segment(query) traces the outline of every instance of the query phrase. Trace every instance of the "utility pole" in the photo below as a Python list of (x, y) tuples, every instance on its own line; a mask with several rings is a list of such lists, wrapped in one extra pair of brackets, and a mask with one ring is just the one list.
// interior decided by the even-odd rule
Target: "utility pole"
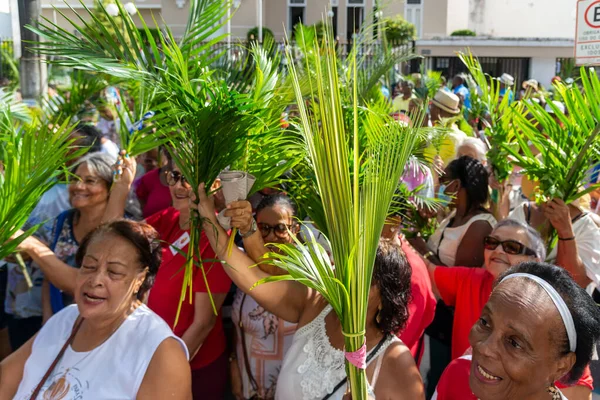
[(45, 75), (42, 70), (45, 66), (42, 62), (40, 55), (29, 48), (34, 46), (30, 43), (39, 41), (39, 36), (25, 27), (27, 25), (37, 26), (40, 15), (41, 7), (40, 0), (18, 0), (19, 17), (20, 21), (21, 45), (20, 74), (20, 84), (23, 101), (33, 106), (41, 96), (45, 85), (43, 77)]

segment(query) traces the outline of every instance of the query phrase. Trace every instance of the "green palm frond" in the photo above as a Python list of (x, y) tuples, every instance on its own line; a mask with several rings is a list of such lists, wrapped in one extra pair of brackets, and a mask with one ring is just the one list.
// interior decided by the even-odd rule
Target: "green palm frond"
[[(344, 81), (338, 74), (339, 64), (332, 38), (326, 35), (323, 47), (313, 40), (311, 51), (322, 56), (306, 66), (314, 72), (308, 75), (311, 90), (306, 98), (301, 80), (295, 65), (290, 68), (301, 120), (300, 132), (307, 149), (308, 163), (315, 178), (317, 193), (312, 198), (318, 202), (313, 208), (323, 210), (324, 222), (320, 229), (327, 232), (335, 262), (335, 271), (322, 248), (315, 244), (299, 245), (294, 249), (286, 245), (281, 248), (282, 254), (271, 254), (281, 268), (287, 269), (290, 275), (276, 279), (294, 279), (319, 291), (330, 303), (341, 320), (347, 351), (355, 351), (363, 345), (368, 297), (375, 258), (381, 232), (400, 177), (416, 140), (413, 129), (396, 123), (391, 117), (370, 111), (367, 106), (359, 110), (357, 62), (352, 63), (354, 80), (349, 89), (342, 87)], [(366, 399), (366, 379), (363, 371), (349, 365), (347, 369), (353, 398)], [(343, 90), (351, 91), (353, 102), (344, 104)], [(288, 52), (290, 63), (292, 55)]]
[[(583, 186), (589, 182), (589, 169), (598, 164), (598, 149), (600, 145), (600, 81), (594, 69), (581, 68), (582, 89), (576, 86), (569, 86), (559, 83), (555, 86), (561, 99), (564, 101), (567, 115), (563, 114), (552, 102), (548, 103), (557, 117), (557, 121), (540, 105), (533, 101), (526, 102), (529, 115), (517, 115), (513, 122), (518, 129), (516, 140), (519, 145), (518, 151), (510, 146), (504, 146), (506, 151), (515, 158), (515, 164), (523, 168), (524, 172), (531, 179), (539, 182), (538, 199), (542, 201), (554, 197), (561, 198), (568, 204), (585, 194), (598, 188), (598, 184), (592, 184), (586, 190)], [(531, 150), (530, 146), (536, 149), (535, 153)]]
[(501, 82), (495, 78), (485, 74), (479, 61), (470, 51), (466, 53), (459, 53), (459, 57), (468, 69), (477, 89), (472, 91), (472, 100), (479, 108), (471, 117), (484, 120), (486, 136), (490, 150), (487, 156), (498, 182), (503, 182), (510, 176), (513, 166), (508, 157), (507, 148), (515, 149), (515, 125), (512, 121), (516, 118), (524, 117), (525, 108), (523, 102), (510, 102), (509, 90), (514, 93), (514, 88), (509, 88), (503, 98), (500, 94), (501, 88)]
[(31, 112), (25, 104), (17, 100), (15, 91), (11, 90), (5, 90), (0, 87), (0, 132), (4, 132), (11, 131), (15, 125), (22, 124), (28, 124), (32, 123), (33, 117)]
[(65, 121), (62, 125), (50, 128), (45, 124), (31, 124), (18, 130), (4, 131), (0, 136), (0, 145), (2, 149), (2, 170), (0, 176), (0, 259), (14, 252), (19, 243), (34, 232), (38, 226), (34, 226), (24, 234), (13, 240), (10, 239), (26, 222), (41, 196), (57, 182), (57, 178), (62, 172), (61, 167), (70, 160), (81, 155), (81, 151), (71, 151), (69, 135), (70, 133), (69, 122)]
[(105, 75), (101, 74), (91, 74), (80, 70), (74, 69), (71, 75), (71, 86), (66, 89), (61, 89), (56, 96), (42, 99), (42, 111), (48, 123), (61, 124), (66, 120), (76, 116), (84, 109), (87, 103), (98, 105), (100, 100), (99, 95), (109, 84)]

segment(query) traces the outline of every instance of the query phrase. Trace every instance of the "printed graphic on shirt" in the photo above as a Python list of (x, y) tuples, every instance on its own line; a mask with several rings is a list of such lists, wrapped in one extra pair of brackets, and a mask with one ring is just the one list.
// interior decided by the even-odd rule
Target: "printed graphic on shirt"
[(188, 232), (184, 232), (173, 244), (169, 246), (173, 256), (177, 255), (190, 241), (190, 237)]
[[(77, 368), (73, 367), (68, 369), (61, 368), (55, 373), (51, 374), (42, 388), (37, 398), (45, 400), (83, 400), (85, 392), (89, 390), (89, 381), (82, 381), (79, 377), (81, 371)], [(32, 393), (22, 399), (23, 400), (27, 400), (31, 398)]]

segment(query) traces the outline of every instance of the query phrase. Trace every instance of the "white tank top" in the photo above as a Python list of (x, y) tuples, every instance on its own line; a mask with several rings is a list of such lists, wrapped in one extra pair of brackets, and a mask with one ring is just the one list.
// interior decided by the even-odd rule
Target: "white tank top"
[[(344, 352), (333, 347), (330, 343), (325, 326), (325, 317), (333, 310), (329, 304), (314, 320), (296, 331), (292, 344), (284, 359), (277, 383), (276, 400), (319, 400), (331, 393), (330, 400), (341, 400), (346, 390), (346, 385), (342, 385), (334, 394), (335, 387), (346, 377)], [(378, 358), (378, 367), (374, 373), (371, 385), (375, 387), (384, 352), (392, 342), (400, 340), (395, 336), (391, 336), (380, 347), (377, 353), (371, 358), (370, 363)]]
[[(189, 355), (185, 343), (175, 336), (167, 324), (146, 306), (142, 304), (126, 319), (113, 335), (102, 344), (89, 352), (76, 352), (69, 346), (54, 370), (44, 384), (37, 399), (84, 400), (98, 400), (135, 399), (149, 364), (158, 346), (166, 339), (172, 337), (179, 341), (189, 360)], [(25, 365), (23, 377), (14, 400), (29, 400), (31, 395), (69, 337), (79, 313), (76, 305), (70, 305), (55, 315), (43, 326), (33, 343), (32, 352)]]
[(434, 233), (429, 239), (427, 243), (428, 247), (434, 254), (438, 255), (441, 262), (448, 266), (456, 266), (455, 262), (457, 250), (464, 236), (472, 224), (477, 221), (487, 221), (493, 229), (497, 222), (492, 214), (484, 213), (473, 216), (468, 222), (463, 225), (456, 227), (447, 227), (456, 214), (456, 210), (453, 210), (449, 216), (441, 222), (439, 226)]

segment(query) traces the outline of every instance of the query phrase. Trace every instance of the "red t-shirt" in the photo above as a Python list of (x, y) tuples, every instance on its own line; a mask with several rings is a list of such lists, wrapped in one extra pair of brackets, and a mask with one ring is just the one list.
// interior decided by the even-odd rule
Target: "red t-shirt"
[[(469, 381), (472, 359), (471, 354), (466, 354), (452, 361), (444, 371), (439, 381), (434, 395), (432, 400), (477, 400), (476, 396), (471, 391)], [(589, 366), (586, 368), (582, 377), (574, 386), (582, 386), (593, 390), (593, 380)], [(556, 386), (560, 389), (564, 389), (568, 386), (555, 382)]]
[(412, 299), (408, 306), (409, 316), (405, 329), (400, 333), (399, 337), (410, 350), (418, 365), (420, 364), (423, 352), (423, 347), (422, 340), (425, 329), (433, 321), (435, 313), (436, 301), (435, 297), (432, 291), (432, 287), (427, 267), (421, 258), (405, 240), (401, 238), (401, 245), (412, 271), (411, 280), (411, 287)]
[(142, 212), (145, 219), (171, 206), (172, 200), (169, 187), (162, 184), (160, 180), (160, 169), (156, 169), (146, 173), (140, 178), (136, 188), (136, 194), (139, 200), (145, 203)]
[(432, 400), (477, 400), (476, 396), (471, 392), (469, 381), (472, 356), (469, 354), (453, 360), (445, 369), (437, 385), (435, 394), (433, 395)]
[[(183, 281), (186, 258), (169, 245), (172, 244), (184, 253), (188, 252), (189, 231), (183, 231), (179, 226), (179, 211), (171, 207), (150, 217), (146, 221), (158, 231), (163, 242), (163, 259), (148, 299), (148, 307), (164, 319), (178, 337), (182, 336), (192, 323), (194, 316), (194, 304), (186, 300), (182, 304), (178, 324), (174, 327), (175, 318), (179, 304)], [(214, 327), (204, 341), (197, 354), (190, 362), (192, 371), (210, 364), (223, 354), (226, 348), (226, 341), (220, 313)], [(228, 293), (231, 285), (231, 281), (220, 263), (203, 262), (211, 293)], [(202, 260), (212, 260), (217, 259), (206, 236), (202, 233), (200, 244), (200, 255)], [(193, 293), (206, 293), (207, 289), (200, 269), (195, 267), (193, 281)]]
[(460, 357), (470, 346), (468, 341), (470, 330), (480, 317), (481, 313), (491, 294), (494, 280), (493, 276), (483, 268), (451, 267), (437, 267), (434, 274), (436, 285), (445, 304), (455, 307), (451, 349), (452, 359)]

